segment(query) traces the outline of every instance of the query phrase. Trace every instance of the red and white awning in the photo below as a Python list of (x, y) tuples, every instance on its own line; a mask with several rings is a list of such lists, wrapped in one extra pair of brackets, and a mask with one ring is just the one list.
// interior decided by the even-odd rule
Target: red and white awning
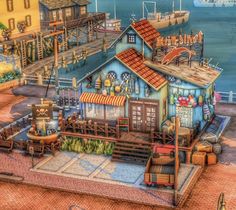
[(92, 93), (85, 92), (81, 94), (80, 98), (80, 102), (85, 103), (99, 104), (115, 106), (124, 106), (126, 98), (125, 96), (106, 96), (101, 94), (93, 93)]

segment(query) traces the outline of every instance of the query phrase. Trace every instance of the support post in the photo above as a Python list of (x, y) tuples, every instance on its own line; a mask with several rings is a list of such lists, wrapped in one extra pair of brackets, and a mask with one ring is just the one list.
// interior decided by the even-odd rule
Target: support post
[(191, 162), (191, 156), (192, 152), (191, 151), (187, 151), (186, 154), (186, 164), (190, 164)]
[(175, 174), (174, 183), (174, 205), (177, 206), (178, 204), (178, 178), (179, 162), (179, 156), (178, 143), (179, 129), (180, 121), (179, 117), (176, 117), (175, 120), (175, 172), (174, 176)]

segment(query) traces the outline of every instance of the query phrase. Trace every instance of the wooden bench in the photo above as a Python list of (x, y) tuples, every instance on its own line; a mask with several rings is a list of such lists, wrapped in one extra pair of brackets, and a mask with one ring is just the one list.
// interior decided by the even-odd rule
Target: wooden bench
[(13, 149), (13, 141), (11, 140), (0, 140), (0, 151), (10, 153)]

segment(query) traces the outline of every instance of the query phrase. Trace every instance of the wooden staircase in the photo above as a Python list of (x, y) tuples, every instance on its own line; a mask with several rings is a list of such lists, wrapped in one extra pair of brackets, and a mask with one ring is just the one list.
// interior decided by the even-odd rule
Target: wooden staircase
[(44, 59), (43, 58), (43, 42), (42, 33), (38, 33), (36, 38), (37, 52), (38, 56), (38, 60)]
[(141, 141), (132, 141), (122, 140), (118, 140), (115, 145), (115, 146), (112, 157), (112, 161), (122, 162), (140, 164), (145, 165), (151, 153), (151, 145), (149, 142)]
[(27, 60), (26, 49), (26, 45), (25, 40), (24, 40), (20, 42), (21, 52), (21, 65), (23, 69), (26, 65), (27, 67)]

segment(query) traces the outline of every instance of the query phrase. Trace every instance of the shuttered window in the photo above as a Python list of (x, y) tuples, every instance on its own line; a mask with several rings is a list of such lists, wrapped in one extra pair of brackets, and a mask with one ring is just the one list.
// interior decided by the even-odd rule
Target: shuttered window
[(12, 12), (14, 9), (13, 4), (13, 0), (6, 0), (7, 6), (7, 8), (8, 12)]

